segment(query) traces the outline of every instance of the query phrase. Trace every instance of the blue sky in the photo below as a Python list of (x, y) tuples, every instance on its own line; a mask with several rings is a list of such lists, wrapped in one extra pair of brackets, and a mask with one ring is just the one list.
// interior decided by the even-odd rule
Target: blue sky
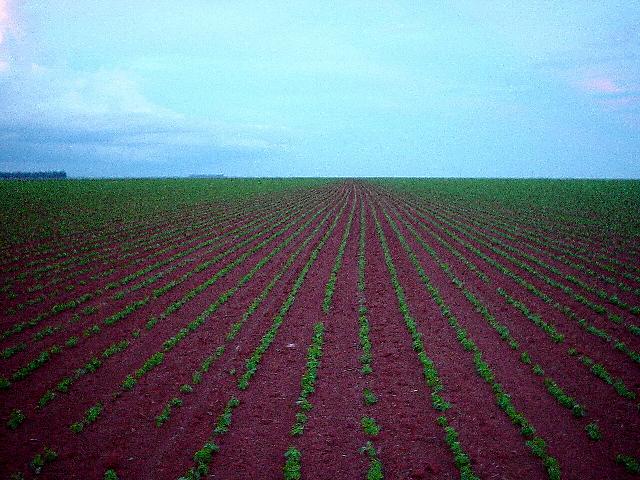
[(247, 176), (640, 177), (640, 1), (466, 1), (450, 2), (186, 1), (0, 0), (0, 170), (64, 169), (72, 176), (164, 176), (212, 173)]

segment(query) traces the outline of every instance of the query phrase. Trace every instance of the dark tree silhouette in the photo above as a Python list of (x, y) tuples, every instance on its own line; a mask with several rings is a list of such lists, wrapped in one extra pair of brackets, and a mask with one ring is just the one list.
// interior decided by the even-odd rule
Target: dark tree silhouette
[(65, 171), (45, 171), (43, 172), (0, 172), (0, 179), (13, 179), (26, 180), (49, 179), (66, 179), (67, 175)]

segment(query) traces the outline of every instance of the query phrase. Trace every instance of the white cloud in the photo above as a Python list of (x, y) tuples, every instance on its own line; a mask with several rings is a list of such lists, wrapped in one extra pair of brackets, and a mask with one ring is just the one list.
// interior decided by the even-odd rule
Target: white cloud
[(8, 5), (6, 0), (0, 0), (0, 74), (8, 72), (10, 69), (10, 64), (8, 59), (8, 55), (5, 44), (3, 45), (5, 38), (6, 33), (8, 29), (9, 23)]
[(32, 62), (28, 67), (16, 68), (13, 76), (8, 82), (9, 97), (0, 102), (0, 115), (2, 110), (13, 109), (15, 114), (20, 116), (21, 112), (31, 113), (35, 109), (47, 117), (79, 117), (84, 119), (105, 116), (145, 115), (152, 117), (176, 118), (181, 116), (154, 103), (142, 93), (136, 78), (126, 71), (117, 69), (109, 70), (104, 68), (94, 72), (70, 72), (66, 70), (46, 67)]
[(0, 44), (3, 43), (5, 35), (9, 28), (10, 23), (10, 19), (9, 10), (8, 0), (0, 0)]
[(14, 18), (14, 14), (11, 6), (8, 0), (0, 0), (0, 73), (5, 73), (11, 71), (12, 61), (9, 42), (8, 41), (9, 37), (16, 37), (18, 32), (17, 26)]
[(203, 119), (191, 118), (160, 105), (144, 95), (136, 74), (122, 69), (101, 69), (94, 72), (74, 72), (32, 64), (15, 72), (6, 80), (7, 94), (0, 98), (0, 126), (5, 132), (4, 138), (23, 143), (91, 146), (102, 151), (148, 151), (153, 148), (156, 158), (162, 155), (158, 147), (176, 150), (182, 147), (206, 147), (258, 151), (281, 149), (285, 141), (286, 129), (255, 124), (233, 125)]

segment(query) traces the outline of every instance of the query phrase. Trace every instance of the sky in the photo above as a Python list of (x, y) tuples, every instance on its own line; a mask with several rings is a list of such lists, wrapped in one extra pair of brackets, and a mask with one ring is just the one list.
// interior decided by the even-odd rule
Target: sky
[(231, 176), (347, 176), (640, 178), (640, 0), (568, 1), (342, 1), (105, 0), (0, 0), (0, 171), (64, 170), (71, 176), (180, 176), (194, 174), (223, 174)]

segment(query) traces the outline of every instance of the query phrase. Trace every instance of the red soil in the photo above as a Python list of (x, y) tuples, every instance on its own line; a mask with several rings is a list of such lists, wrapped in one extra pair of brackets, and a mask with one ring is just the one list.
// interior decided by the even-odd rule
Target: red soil
[[(297, 205), (295, 197), (270, 206), (258, 205), (257, 211), (233, 212), (226, 216), (217, 215), (212, 219), (207, 211), (201, 212), (200, 217), (196, 221), (200, 223), (191, 231), (179, 232), (169, 237), (147, 244), (146, 238), (157, 232), (150, 230), (142, 233), (138, 238), (146, 241), (138, 247), (125, 251), (122, 244), (109, 245), (108, 249), (114, 252), (108, 257), (92, 262), (88, 265), (74, 268), (90, 269), (87, 273), (75, 278), (71, 285), (76, 285), (76, 289), (70, 294), (64, 291), (58, 292), (67, 297), (66, 300), (76, 298), (84, 293), (92, 292), (112, 281), (117, 281), (129, 274), (135, 272), (141, 268), (140, 263), (144, 266), (150, 264), (186, 249), (214, 235), (222, 235), (229, 231), (240, 227), (260, 218), (266, 214), (273, 213), (274, 209), (285, 210)], [(13, 305), (8, 301), (7, 306), (14, 306), (19, 302), (26, 302), (19, 292), (37, 283), (46, 283), (42, 280), (28, 279), (13, 286), (18, 296)], [(49, 293), (49, 289), (45, 289), (48, 298), (47, 302), (40, 304), (30, 309), (40, 311), (57, 303), (65, 300), (53, 296)], [(115, 267), (116, 270), (111, 274), (96, 281), (91, 279), (92, 275), (106, 271)], [(190, 225), (188, 219), (172, 226)], [(29, 307), (25, 310), (21, 310), (21, 315), (29, 315)], [(56, 288), (59, 290), (70, 283), (64, 282)], [(168, 247), (175, 247), (165, 253), (160, 253)], [(79, 282), (86, 282), (86, 286), (81, 286)], [(56, 273), (55, 269), (50, 272)], [(123, 262), (124, 257), (127, 261)]]
[[(100, 312), (89, 319), (83, 319), (78, 326), (83, 328), (95, 321), (95, 317), (104, 318), (116, 312), (133, 301), (141, 299), (150, 294), (157, 288), (191, 270), (198, 264), (206, 260), (205, 254), (210, 258), (232, 246), (237, 242), (253, 235), (261, 229), (251, 231), (240, 236), (236, 234), (226, 236), (232, 230), (243, 227), (243, 222), (235, 222), (221, 232), (223, 236), (220, 241), (206, 247), (197, 250), (184, 257), (175, 260), (160, 268), (156, 269), (126, 285), (128, 288), (140, 282), (173, 265), (182, 265), (167, 277), (163, 278), (147, 287), (127, 295), (121, 300), (114, 300), (111, 296), (123, 287), (112, 290), (101, 296), (97, 296), (74, 310), (64, 312), (46, 319), (34, 329), (28, 329), (3, 341), (6, 345), (12, 345), (29, 338), (36, 331), (48, 325), (58, 325), (69, 321), (74, 313), (87, 307), (97, 307)], [(87, 287), (84, 292), (80, 291), (74, 293), (73, 299), (84, 293), (94, 293), (99, 289), (103, 289), (108, 282), (113, 280), (112, 276), (105, 279), (100, 279), (98, 283)], [(170, 257), (178, 251), (184, 251), (190, 247), (190, 243), (184, 243), (173, 250), (153, 258), (150, 264)], [(119, 272), (115, 279), (118, 280), (141, 269), (144, 265), (128, 266)], [(50, 309), (56, 302), (41, 304), (41, 308)], [(48, 342), (58, 340), (57, 336), (47, 337)], [(69, 333), (68, 328), (64, 328), (64, 339)], [(47, 346), (46, 341), (37, 343)], [(26, 351), (18, 356), (27, 355)], [(259, 239), (253, 243), (259, 243)], [(34, 318), (34, 315), (26, 318)]]
[[(322, 321), (325, 327), (323, 352), (316, 385), (316, 391), (311, 400), (314, 406), (302, 437), (291, 442), (299, 448), (303, 455), (303, 477), (308, 478), (332, 478), (338, 471), (343, 478), (364, 478), (367, 466), (366, 458), (357, 452), (367, 441), (360, 428), (360, 419), (365, 413), (362, 397), (365, 382), (359, 373), (361, 365), (358, 359), (362, 353), (358, 336), (358, 293), (357, 289), (358, 269), (357, 253), (358, 249), (360, 202), (357, 202), (350, 233), (345, 249), (341, 268), (338, 272), (334, 296), (329, 312), (318, 313), (318, 321)], [(325, 290), (321, 280), (314, 288)], [(336, 236), (343, 236), (340, 231)]]
[[(253, 287), (223, 306), (207, 323), (167, 354), (163, 363), (142, 379), (133, 391), (110, 403), (101, 420), (109, 428), (95, 429), (87, 432), (87, 437), (92, 439), (84, 454), (93, 461), (79, 469), (79, 478), (110, 468), (116, 468), (129, 478), (153, 478), (157, 468), (171, 469), (171, 478), (180, 475), (186, 468), (184, 462), (203, 444), (219, 412), (229, 397), (220, 384), (234, 380), (227, 371), (241, 366), (224, 367), (225, 357), (232, 356), (233, 351), (226, 352), (222, 359), (215, 364), (215, 372), (222, 375), (223, 379), (214, 379), (214, 372), (207, 374), (202, 384), (195, 386), (194, 398), (182, 395), (186, 404), (172, 413), (171, 421), (161, 428), (155, 426), (154, 419), (170, 398), (177, 395), (179, 386), (190, 382), (192, 372), (199, 366), (203, 359), (222, 343), (229, 326), (240, 318), (250, 302), (269, 280), (294, 246), (289, 246), (262, 269), (252, 282)], [(140, 366), (140, 360), (161, 349), (162, 341), (176, 331), (185, 320), (193, 318), (223, 291), (232, 286), (262, 257), (272, 248), (247, 260), (239, 271), (214, 288), (203, 298), (198, 298), (188, 304), (177, 314), (168, 318), (153, 331), (154, 336), (136, 350), (128, 352), (132, 359), (138, 362), (124, 366), (122, 359), (118, 365), (112, 365), (113, 375), (121, 381), (124, 374), (116, 375), (118, 370), (131, 371)], [(118, 459), (134, 457), (139, 458), (139, 445), (148, 442), (157, 444), (155, 451), (145, 453), (145, 463), (130, 463), (101, 458), (101, 446), (115, 440), (114, 435), (123, 428), (127, 430), (134, 429), (123, 439), (117, 441), (119, 450)], [(202, 435), (199, 445), (192, 443), (199, 435), (194, 432), (192, 421), (198, 417)], [(184, 438), (182, 421), (192, 425), (188, 430), (188, 438)], [(108, 385), (104, 392), (106, 396), (118, 385)], [(215, 392), (204, 394), (210, 385), (216, 385)], [(185, 441), (194, 446), (193, 451), (185, 450)], [(89, 390), (94, 398), (97, 389), (94, 384)], [(173, 443), (179, 440), (183, 442), (178, 448)], [(129, 423), (133, 413), (133, 424)], [(107, 378), (113, 376), (105, 372)], [(182, 470), (174, 471), (179, 466)]]
[[(60, 456), (41, 471), (40, 478), (99, 479), (112, 467), (121, 478), (175, 479), (194, 466), (193, 455), (211, 437), (216, 421), (232, 394), (240, 400), (227, 433), (213, 439), (220, 448), (209, 466), (210, 478), (229, 479), (281, 478), (285, 452), (291, 445), (301, 450), (303, 478), (365, 478), (369, 460), (357, 450), (368, 441), (360, 425), (361, 416), (373, 416), (382, 430), (373, 441), (387, 478), (442, 479), (460, 477), (431, 401), (431, 394), (398, 304), (374, 225), (373, 206), (380, 221), (411, 313), (417, 324), (427, 355), (433, 360), (445, 389), (441, 395), (453, 405), (446, 415), (479, 478), (547, 479), (543, 464), (525, 444), (525, 439), (496, 403), (491, 387), (476, 373), (472, 355), (464, 350), (415, 270), (382, 210), (387, 209), (431, 280), (478, 348), (516, 407), (531, 422), (561, 466), (562, 478), (596, 479), (631, 478), (614, 460), (617, 453), (639, 456), (637, 400), (624, 399), (566, 351), (571, 346), (589, 355), (640, 394), (640, 373), (628, 357), (592, 335), (445, 234), (428, 205), (369, 184), (348, 181), (317, 189), (306, 195), (275, 196), (238, 218), (234, 214), (208, 234), (212, 237), (243, 225), (270, 207), (272, 211), (297, 205), (314, 212), (324, 206), (330, 207), (270, 261), (199, 328), (166, 354), (162, 363), (140, 379), (134, 390), (116, 395), (125, 376), (133, 372), (168, 339), (197, 316), (310, 217), (310, 213), (296, 215), (298, 222), (266, 247), (253, 254), (215, 284), (147, 332), (145, 322), (272, 233), (273, 221), (259, 238), (102, 332), (59, 354), (27, 378), (0, 392), (0, 416), (4, 422), (16, 407), (28, 417), (15, 431), (0, 426), (0, 477), (20, 471), (28, 478), (36, 477), (27, 464), (46, 445)], [(30, 336), (42, 327), (70, 319), (73, 312), (63, 313), (1, 343), (1, 349), (24, 340), (30, 347), (10, 359), (0, 359), (0, 376), (7, 377), (42, 349), (60, 342), (180, 275), (241, 239), (231, 236), (204, 258), (199, 251), (189, 255), (193, 260), (148, 287), (114, 301), (112, 291), (81, 306), (100, 305), (99, 312), (37, 343)], [(238, 390), (237, 379), (288, 295), (300, 271), (346, 197), (349, 201), (333, 232), (316, 259), (247, 390)], [(323, 354), (304, 432), (299, 438), (290, 436), (314, 323), (325, 323)], [(367, 206), (365, 303), (371, 328), (373, 374), (361, 374), (358, 314), (358, 247), (360, 199)], [(604, 320), (562, 292), (552, 288), (463, 234), (456, 232), (491, 258), (500, 262), (558, 301), (639, 349), (640, 341), (620, 326)], [(40, 411), (34, 408), (41, 394), (112, 343), (130, 337), (135, 328), (143, 331), (125, 351), (105, 360), (97, 372), (82, 377)], [(522, 347), (516, 352), (509, 348), (399, 219), (406, 219), (462, 282), (510, 332)], [(121, 242), (135, 242), (160, 231), (179, 215), (109, 230), (107, 236), (98, 236), (96, 249), (112, 262)], [(225, 342), (226, 333), (332, 208), (333, 212), (232, 341)], [(518, 359), (525, 350), (564, 391), (586, 407), (587, 417), (577, 419), (548, 393), (541, 378)], [(137, 245), (126, 262), (114, 263), (118, 272), (87, 285), (87, 292), (156, 261), (148, 255), (175, 241), (172, 236), (151, 246)], [(500, 286), (566, 335), (565, 342), (557, 344), (497, 294)], [(354, 217), (329, 314), (321, 310), (326, 286), (353, 205)], [(207, 222), (203, 212), (214, 205), (184, 215), (181, 225), (205, 221), (186, 234), (173, 252), (185, 250), (210, 229), (218, 216)], [(179, 392), (205, 358), (223, 343), (227, 348), (189, 395)], [(429, 234), (434, 231), (479, 267), (490, 279), (486, 284)], [(105, 405), (98, 420), (76, 435), (68, 428), (98, 401)], [(153, 420), (175, 395), (185, 401), (161, 428)], [(490, 230), (465, 222), (465, 209), (445, 209), (437, 204), (433, 210), (493, 236)], [(583, 428), (590, 422), (597, 422), (603, 437), (597, 443), (588, 439)], [(361, 392), (366, 385), (379, 397), (375, 406), (364, 406)], [(92, 242), (69, 236), (55, 252)], [(50, 300), (24, 310), (30, 317), (61, 299)], [(545, 255), (541, 259), (569, 274), (569, 268)], [(541, 255), (523, 244), (498, 238), (533, 255)], [(616, 288), (593, 280), (593, 284), (617, 294)], [(89, 266), (92, 273), (108, 268), (98, 262)], [(600, 237), (585, 238), (585, 245), (599, 245)], [(62, 298), (74, 298), (85, 290), (79, 289)], [(491, 227), (489, 215), (476, 217)], [(4, 329), (17, 318), (2, 319)], [(593, 277), (575, 275), (588, 282)]]
[[(151, 317), (159, 315), (165, 308), (220, 269), (241, 255), (263, 239), (269, 236), (272, 232), (263, 235), (242, 249), (223, 259), (207, 269), (197, 274), (162, 297), (155, 298), (133, 315), (110, 327), (102, 326), (103, 332), (88, 340), (83, 339), (78, 346), (72, 350), (64, 351), (52, 359), (47, 367), (37, 370), (26, 380), (21, 381), (18, 385), (25, 384), (18, 392), (14, 386), (5, 396), (9, 398), (2, 406), (2, 413), (7, 415), (10, 409), (23, 403), (24, 395), (37, 395), (36, 399), (63, 377), (72, 373), (75, 369), (83, 366), (93, 355), (97, 355), (114, 342), (131, 338), (130, 332), (137, 328), (146, 336), (144, 325)], [(241, 276), (247, 273), (265, 253), (261, 249), (216, 284), (207, 292), (186, 305), (180, 311), (157, 324), (149, 340), (142, 343), (135, 341), (130, 348), (132, 352), (124, 358), (134, 364), (138, 364), (158, 349), (154, 343), (161, 344), (166, 335), (161, 335), (165, 329), (173, 334), (178, 327), (186, 323), (185, 319), (192, 319), (223, 291), (236, 283)], [(46, 342), (37, 342), (39, 349), (48, 346), (57, 340), (61, 341), (61, 333), (47, 338)], [(25, 359), (21, 354), (7, 361), (9, 367), (16, 367), (25, 363)], [(81, 324), (66, 332), (65, 336), (75, 334), (81, 335), (82, 330), (88, 325)], [(294, 231), (298, 226), (294, 226), (285, 232), (283, 238)], [(102, 311), (104, 318), (118, 309)], [(70, 365), (62, 360), (70, 356), (75, 358), (69, 359), (76, 365)], [(151, 291), (142, 290), (138, 296), (150, 295)], [(200, 310), (188, 310), (198, 307), (198, 301), (204, 304)], [(144, 351), (138, 354), (133, 352), (139, 347), (144, 347)], [(127, 365), (128, 369), (119, 372), (128, 372), (137, 367)], [(111, 378), (107, 371), (100, 378)], [(266, 246), (270, 251), (278, 242)], [(115, 382), (121, 382), (122, 378), (116, 374)], [(13, 395), (19, 395), (14, 402), (10, 400)], [(29, 353), (26, 358), (31, 359), (35, 353)], [(90, 374), (87, 379), (94, 376)]]

